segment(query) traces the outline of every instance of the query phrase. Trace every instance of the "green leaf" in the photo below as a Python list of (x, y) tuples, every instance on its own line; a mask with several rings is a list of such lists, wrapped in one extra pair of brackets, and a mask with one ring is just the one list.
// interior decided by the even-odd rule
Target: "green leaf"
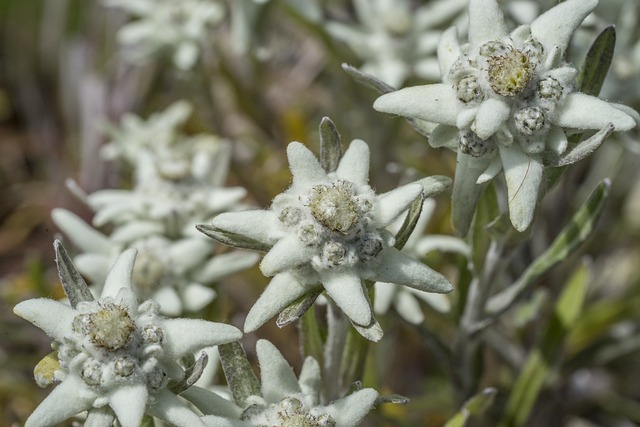
[(324, 353), (324, 344), (317, 320), (314, 306), (311, 306), (309, 310), (302, 316), (300, 324), (300, 337), (302, 345), (302, 351), (305, 356), (311, 356), (323, 367)]
[(332, 172), (336, 170), (343, 153), (341, 143), (341, 137), (334, 123), (327, 117), (323, 117), (319, 126), (320, 140), (320, 162), (323, 168), (328, 172)]
[(452, 183), (452, 179), (446, 176), (435, 175), (420, 179), (416, 182), (423, 186), (423, 197), (425, 198), (432, 197), (442, 192), (447, 190), (451, 187)]
[(616, 39), (616, 32), (614, 26), (609, 26), (602, 31), (595, 40), (588, 51), (584, 62), (577, 77), (577, 87), (579, 91), (592, 96), (598, 96), (612, 61)]
[(184, 377), (179, 381), (172, 381), (166, 386), (175, 394), (180, 394), (189, 388), (199, 380), (208, 362), (208, 356), (206, 352), (202, 352), (196, 360), (187, 367)]
[(497, 390), (494, 388), (486, 388), (478, 394), (469, 399), (457, 413), (446, 423), (444, 427), (464, 427), (471, 416), (482, 416), (493, 403)]
[(82, 277), (71, 260), (67, 252), (59, 240), (54, 240), (54, 248), (56, 256), (56, 262), (59, 276), (63, 289), (69, 300), (71, 307), (75, 309), (79, 302), (88, 301), (94, 301), (94, 298), (87, 284)]
[(396, 234), (394, 247), (399, 250), (402, 250), (414, 230), (420, 216), (424, 202), (424, 197), (418, 197), (411, 205), (400, 229)]
[(596, 224), (601, 214), (610, 189), (610, 180), (606, 179), (601, 182), (581, 208), (577, 212), (569, 223), (556, 238), (549, 248), (529, 266), (517, 281), (500, 293), (490, 299), (487, 306), (487, 310), (494, 315), (498, 316), (510, 308), (536, 281), (542, 275), (576, 251), (587, 239), (593, 232)]
[(525, 425), (533, 407), (553, 366), (557, 360), (569, 331), (574, 327), (582, 310), (587, 291), (589, 280), (588, 268), (583, 263), (570, 278), (555, 306), (550, 320), (546, 326), (540, 342), (531, 352), (520, 374), (515, 383), (506, 405), (504, 415), (501, 421), (500, 427), (516, 427)]
[(211, 225), (203, 224), (196, 225), (196, 229), (207, 236), (225, 245), (238, 248), (264, 252), (267, 252), (272, 248), (268, 245), (247, 237), (220, 229)]
[(276, 323), (279, 328), (282, 328), (291, 323), (301, 318), (313, 305), (318, 296), (322, 293), (323, 289), (320, 285), (318, 288), (305, 294), (296, 300), (284, 309), (282, 310), (277, 319)]
[(404, 396), (396, 394), (380, 396), (375, 400), (374, 406), (376, 407), (381, 404), (385, 404), (389, 403), (396, 404), (405, 405), (409, 403), (410, 399)]
[(242, 408), (246, 406), (247, 399), (251, 396), (261, 396), (261, 387), (250, 365), (245, 352), (239, 342), (219, 345), (218, 348), (222, 367), (233, 398), (236, 404)]

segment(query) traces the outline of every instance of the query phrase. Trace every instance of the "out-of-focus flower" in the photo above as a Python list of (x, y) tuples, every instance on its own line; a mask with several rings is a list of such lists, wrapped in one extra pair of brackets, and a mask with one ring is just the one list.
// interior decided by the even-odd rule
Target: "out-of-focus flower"
[[(321, 286), (356, 327), (369, 328), (377, 324), (373, 315), (364, 280), (391, 282), (430, 292), (447, 293), (453, 288), (445, 277), (393, 247), (394, 237), (384, 228), (395, 220), (423, 192), (423, 186), (418, 183), (409, 184), (377, 196), (368, 184), (369, 164), (369, 148), (362, 140), (354, 140), (342, 158), (335, 172), (326, 172), (316, 158), (305, 146), (295, 141), (289, 145), (287, 152), (293, 179), (291, 187), (276, 197), (268, 210), (254, 210), (220, 214), (212, 222), (213, 229), (254, 240), (270, 248), (260, 264), (263, 274), (274, 277), (250, 311), (245, 322), (245, 332), (254, 331), (298, 298), (315, 291)], [(381, 339), (381, 329), (374, 339)]]
[[(16, 314), (37, 326), (53, 339), (52, 346), (55, 352), (47, 370), (35, 370), (37, 383), (42, 386), (58, 384), (27, 420), (26, 426), (50, 426), (85, 411), (107, 417), (114, 412), (122, 427), (138, 427), (145, 412), (178, 426), (202, 425), (198, 416), (168, 388), (169, 381), (184, 381), (186, 369), (177, 362), (181, 357), (189, 356), (206, 347), (237, 341), (243, 334), (233, 326), (194, 319), (168, 319), (158, 315), (158, 305), (150, 300), (139, 304), (132, 287), (132, 280), (136, 251), (132, 248), (120, 255), (107, 276), (100, 298), (95, 300), (58, 243), (56, 250), (61, 281), (72, 305), (45, 298), (23, 301), (13, 309)], [(107, 407), (113, 412), (104, 412)]]
[(448, 29), (440, 40), (438, 55), (444, 83), (407, 88), (384, 95), (375, 101), (376, 110), (440, 124), (433, 131), (429, 142), (435, 147), (445, 146), (459, 151), (453, 193), (453, 225), (459, 233), (466, 234), (478, 200), (487, 183), (503, 170), (506, 178), (510, 219), (517, 231), (525, 231), (532, 222), (544, 176), (546, 153), (558, 157), (566, 151), (568, 145), (566, 131), (591, 129), (602, 130), (595, 136), (601, 140), (612, 130), (624, 131), (634, 127), (636, 113), (627, 108), (575, 91), (576, 69), (562, 61), (574, 31), (597, 4), (597, 0), (566, 0), (535, 19), (530, 25), (523, 25), (508, 34), (503, 15), (495, 0), (471, 0), (469, 4), (469, 43), (461, 46), (458, 42), (455, 28)]
[(415, 75), (432, 81), (440, 79), (440, 71), (435, 54), (442, 26), (448, 24), (464, 10), (467, 0), (441, 0), (429, 2), (413, 11), (409, 0), (354, 0), (355, 10), (360, 26), (333, 21), (326, 24), (327, 31), (336, 38), (346, 43), (363, 62), (362, 71), (372, 75), (393, 87), (398, 87), (409, 77)]
[(133, 21), (122, 27), (118, 33), (118, 39), (120, 43), (130, 48), (132, 60), (139, 61), (149, 56), (166, 51), (170, 52), (173, 63), (177, 68), (184, 70), (191, 69), (198, 59), (201, 49), (201, 43), (209, 34), (209, 28), (218, 23), (225, 17), (225, 7), (216, 0), (104, 0), (105, 6), (121, 8), (135, 17)]

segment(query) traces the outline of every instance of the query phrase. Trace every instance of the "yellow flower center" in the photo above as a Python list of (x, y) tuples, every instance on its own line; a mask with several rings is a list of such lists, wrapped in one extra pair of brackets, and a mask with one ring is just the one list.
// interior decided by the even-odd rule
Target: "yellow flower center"
[(508, 46), (505, 50), (492, 55), (487, 58), (489, 64), (488, 71), (488, 76), (489, 82), (493, 90), (499, 95), (512, 97), (521, 93), (525, 90), (532, 78), (535, 67), (528, 56), (520, 51)]
[(324, 185), (320, 185), (313, 187), (309, 195), (309, 207), (314, 218), (321, 224), (331, 230), (345, 234), (358, 222), (359, 216), (357, 201), (353, 199), (355, 195), (350, 182), (341, 180), (336, 182), (329, 186)]

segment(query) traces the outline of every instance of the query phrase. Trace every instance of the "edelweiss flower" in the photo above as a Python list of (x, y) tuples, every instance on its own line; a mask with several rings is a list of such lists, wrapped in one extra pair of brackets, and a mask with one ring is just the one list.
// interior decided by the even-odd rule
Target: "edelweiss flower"
[(202, 421), (209, 427), (293, 426), (298, 427), (356, 427), (373, 407), (378, 395), (376, 391), (369, 388), (360, 390), (325, 406), (319, 401), (320, 379), (320, 367), (314, 358), (306, 357), (298, 380), (291, 367), (277, 349), (267, 340), (258, 340), (256, 350), (261, 372), (261, 396), (252, 396), (247, 399), (248, 403), (247, 407), (241, 408), (230, 402), (226, 405), (218, 398), (212, 398), (213, 393), (193, 386), (184, 393), (185, 397), (190, 400), (205, 414), (214, 414), (205, 416)]
[[(437, 311), (445, 313), (449, 312), (451, 305), (449, 299), (445, 295), (434, 293), (423, 292), (413, 288), (402, 286), (393, 283), (375, 282), (375, 291), (374, 310), (376, 314), (384, 314), (393, 306), (399, 315), (408, 322), (418, 324), (423, 322), (424, 316), (418, 300), (422, 300)], [(470, 248), (463, 240), (454, 237), (442, 235), (423, 235), (435, 208), (435, 201), (431, 199), (425, 199), (422, 209), (414, 230), (401, 251), (416, 259), (420, 259), (433, 250), (454, 252), (468, 257), (470, 253)], [(390, 228), (394, 230), (400, 230), (401, 221), (396, 221)]]
[(57, 367), (35, 377), (40, 385), (58, 384), (27, 420), (26, 427), (53, 425), (84, 411), (105, 413), (103, 408), (109, 406), (123, 427), (137, 427), (145, 413), (179, 426), (203, 425), (197, 415), (167, 387), (169, 380), (180, 381), (185, 380), (185, 369), (176, 361), (206, 347), (235, 341), (241, 338), (241, 332), (232, 326), (194, 319), (167, 319), (158, 315), (158, 305), (151, 301), (138, 304), (131, 282), (136, 254), (134, 249), (127, 250), (117, 259), (107, 278), (100, 299), (94, 300), (61, 246), (56, 244), (57, 261), (61, 280), (72, 306), (45, 298), (34, 299), (22, 302), (14, 308), (14, 312), (40, 328), (53, 339), (52, 346), (57, 354)]
[(585, 17), (597, 4), (597, 0), (568, 0), (552, 8), (528, 25), (521, 26), (508, 34), (502, 13), (495, 0), (471, 0), (469, 4), (469, 43), (459, 46), (454, 27), (443, 34), (437, 51), (444, 83), (407, 88), (384, 95), (376, 100), (374, 109), (441, 124), (434, 129), (429, 142), (435, 147), (446, 146), (459, 151), (453, 193), (453, 224), (459, 233), (466, 234), (478, 199), (486, 183), (503, 170), (506, 179), (510, 218), (515, 228), (521, 232), (530, 226), (543, 180), (545, 164), (543, 154), (551, 153), (558, 157), (567, 150), (567, 138), (564, 129), (602, 129), (601, 140), (609, 130), (629, 130), (636, 125), (629, 109), (575, 91), (574, 82), (577, 71), (562, 61), (571, 36)]
[(420, 262), (402, 253), (393, 247), (394, 239), (385, 227), (398, 217), (423, 192), (423, 187), (416, 182), (377, 196), (368, 184), (369, 152), (367, 144), (360, 140), (354, 140), (342, 158), (335, 172), (326, 172), (312, 153), (299, 142), (292, 142), (287, 150), (293, 181), (289, 189), (275, 198), (269, 210), (256, 210), (220, 214), (212, 222), (212, 228), (235, 235), (244, 236), (270, 248), (259, 265), (264, 275), (275, 276), (248, 314), (245, 323), (245, 332), (254, 331), (270, 318), (304, 295), (316, 291), (320, 285), (356, 326), (367, 328), (377, 324), (373, 316), (364, 280), (383, 281), (406, 285), (423, 291), (445, 293), (453, 290), (449, 281)]
[(120, 226), (127, 224), (127, 229), (135, 233), (151, 228), (172, 239), (196, 235), (194, 225), (210, 219), (219, 212), (237, 209), (240, 201), (246, 194), (246, 189), (239, 187), (222, 187), (226, 177), (230, 160), (230, 147), (228, 143), (206, 135), (177, 139), (170, 145), (137, 150), (134, 174), (134, 188), (130, 190), (117, 190), (113, 189), (101, 190), (88, 195), (79, 195), (96, 213), (92, 223), (98, 227), (111, 223)]
[(414, 75), (431, 80), (438, 80), (440, 76), (438, 64), (435, 55), (441, 32), (438, 28), (451, 20), (462, 11), (468, 0), (441, 0), (428, 3), (414, 11), (408, 0), (354, 0), (355, 11), (361, 28), (334, 21), (326, 24), (327, 32), (345, 43), (364, 61), (361, 70), (376, 77), (393, 87), (398, 87), (409, 77)]
[(214, 246), (212, 241), (200, 235), (183, 238), (173, 241), (161, 235), (164, 230), (156, 224), (143, 224), (135, 222), (116, 229), (109, 237), (93, 228), (76, 215), (64, 209), (53, 209), (52, 220), (82, 252), (74, 260), (80, 272), (98, 287), (104, 283), (109, 270), (117, 256), (129, 247), (139, 250), (133, 274), (133, 284), (137, 295), (142, 299), (151, 299), (159, 304), (161, 313), (170, 316), (177, 316), (186, 311), (197, 311), (209, 304), (215, 297), (216, 293), (210, 286), (225, 276), (241, 271), (255, 264), (258, 259), (257, 254), (236, 251), (228, 253), (213, 255)]
[(210, 0), (105, 0), (104, 5), (111, 7), (119, 7), (134, 15), (137, 19), (121, 28), (118, 34), (119, 42), (134, 49), (133, 59), (139, 59), (165, 49), (172, 51), (173, 64), (180, 69), (187, 70), (193, 67), (200, 53), (201, 43), (207, 35), (208, 27), (219, 23), (224, 16), (224, 7), (216, 1)]

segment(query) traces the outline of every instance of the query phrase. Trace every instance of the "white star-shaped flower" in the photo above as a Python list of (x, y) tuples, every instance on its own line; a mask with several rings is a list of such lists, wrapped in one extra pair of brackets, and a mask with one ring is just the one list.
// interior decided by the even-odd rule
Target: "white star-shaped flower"
[(463, 11), (468, 0), (441, 0), (428, 3), (413, 11), (408, 0), (354, 0), (354, 7), (360, 26), (333, 21), (326, 24), (327, 31), (336, 38), (346, 43), (364, 62), (361, 70), (374, 76), (393, 87), (399, 87), (408, 77), (415, 76), (437, 81), (440, 77), (438, 64), (435, 55), (441, 32), (438, 27), (448, 23)]
[(136, 253), (134, 249), (127, 250), (117, 259), (107, 278), (100, 298), (95, 301), (60, 245), (56, 244), (57, 261), (61, 280), (72, 306), (46, 298), (31, 299), (20, 303), (13, 309), (15, 313), (40, 328), (53, 339), (52, 346), (57, 353), (57, 367), (49, 377), (38, 376), (39, 383), (57, 383), (56, 387), (36, 409), (26, 422), (27, 427), (53, 425), (84, 411), (104, 413), (104, 408), (109, 406), (123, 427), (138, 427), (145, 413), (179, 426), (203, 425), (198, 416), (167, 387), (169, 380), (180, 381), (185, 380), (185, 369), (177, 362), (181, 357), (189, 356), (206, 347), (237, 341), (243, 334), (233, 326), (194, 319), (168, 319), (159, 315), (157, 304), (149, 300), (139, 304), (132, 288), (132, 277)]
[(506, 178), (510, 218), (515, 228), (520, 232), (530, 227), (544, 177), (544, 154), (563, 155), (568, 145), (565, 130), (601, 130), (603, 136), (612, 130), (629, 130), (635, 126), (634, 113), (627, 108), (575, 91), (576, 69), (563, 62), (565, 51), (574, 31), (597, 4), (597, 0), (567, 0), (541, 15), (529, 25), (523, 25), (508, 33), (503, 15), (495, 0), (471, 0), (469, 4), (469, 44), (459, 45), (454, 28), (447, 30), (440, 40), (437, 52), (444, 83), (407, 88), (381, 96), (374, 104), (376, 110), (439, 124), (429, 138), (433, 147), (446, 146), (459, 151), (453, 193), (453, 225), (459, 233), (466, 234), (478, 200), (487, 182), (503, 171)]
[(370, 388), (361, 389), (345, 397), (336, 400), (327, 405), (322, 405), (320, 401), (320, 392), (321, 380), (319, 364), (311, 357), (306, 357), (299, 378), (296, 378), (294, 371), (274, 345), (265, 340), (258, 340), (256, 350), (261, 373), (261, 395), (248, 397), (246, 407), (241, 408), (230, 402), (225, 402), (211, 392), (194, 386), (184, 393), (185, 397), (193, 402), (204, 414), (213, 414), (203, 417), (204, 423), (209, 427), (291, 426), (302, 427), (356, 427), (366, 415), (373, 407), (378, 396), (377, 392)]
[(290, 188), (276, 197), (268, 210), (255, 210), (220, 214), (212, 222), (212, 228), (227, 233), (247, 237), (269, 248), (260, 265), (263, 274), (274, 277), (246, 317), (245, 332), (254, 331), (297, 299), (322, 287), (355, 325), (366, 328), (376, 324), (372, 312), (365, 280), (391, 282), (415, 288), (422, 291), (444, 293), (452, 291), (452, 286), (445, 277), (393, 247), (394, 238), (385, 228), (407, 209), (412, 202), (421, 195), (423, 188), (419, 183), (409, 184), (377, 196), (368, 184), (369, 164), (369, 148), (362, 140), (354, 140), (340, 161), (334, 173), (325, 171), (311, 151), (299, 142), (292, 142), (287, 150), (293, 181)]
[(175, 66), (180, 69), (185, 70), (191, 69), (199, 57), (202, 42), (207, 35), (209, 27), (218, 23), (222, 20), (225, 14), (224, 6), (214, 0), (105, 0), (104, 4), (108, 6), (122, 8), (137, 18), (123, 27), (118, 32), (119, 43), (132, 48), (132, 59), (137, 61), (167, 49), (172, 53), (172, 59)]

